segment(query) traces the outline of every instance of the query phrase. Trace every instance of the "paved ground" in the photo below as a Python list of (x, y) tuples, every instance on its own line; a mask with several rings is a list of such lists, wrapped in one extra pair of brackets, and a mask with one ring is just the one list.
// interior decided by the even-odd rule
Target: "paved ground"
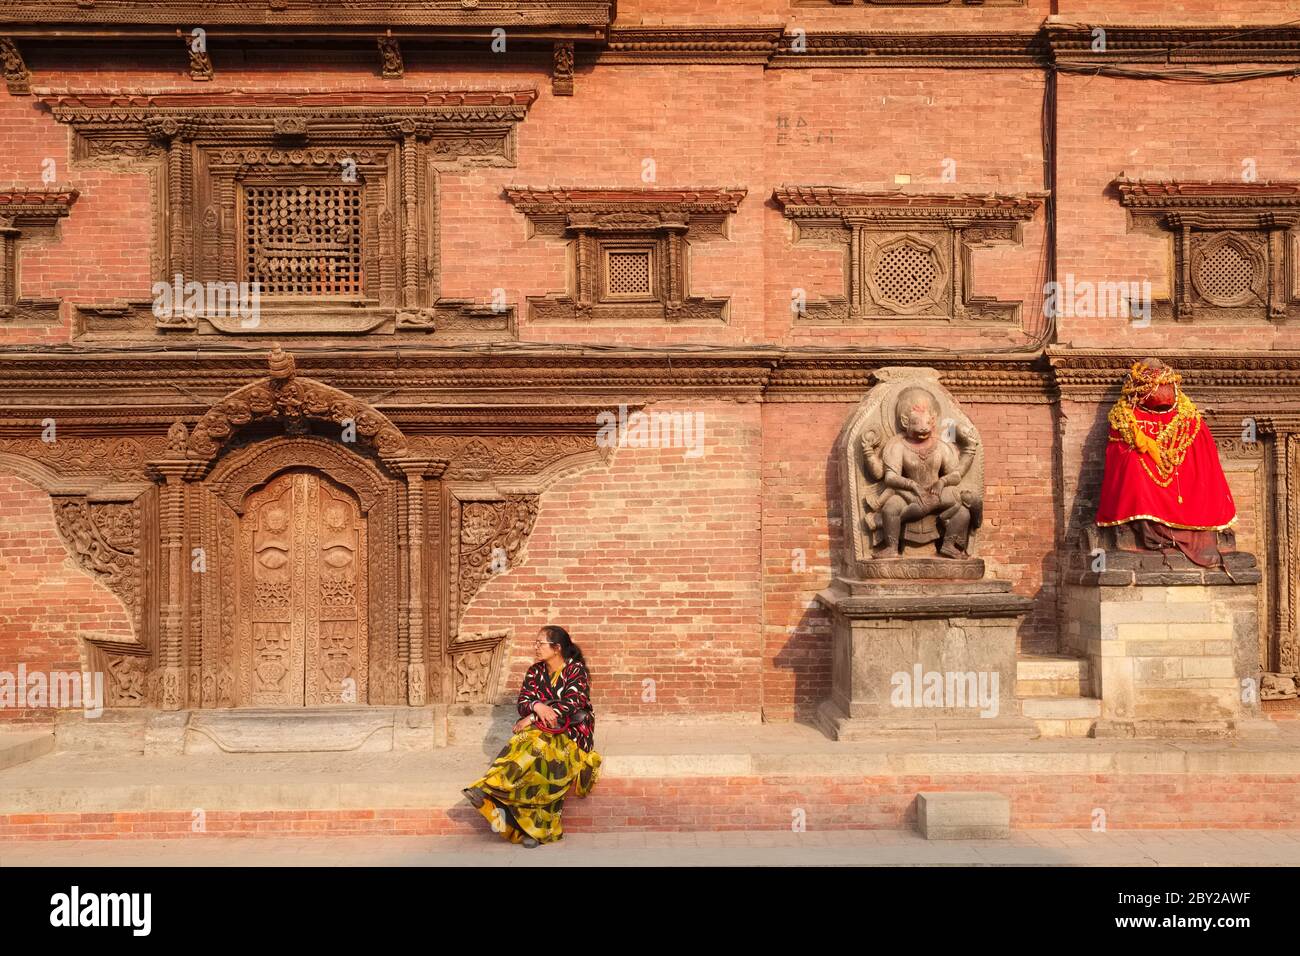
[(529, 850), (508, 845), (490, 834), (443, 837), (203, 838), (169, 841), (142, 840), (39, 842), (0, 845), (0, 866), (194, 865), (325, 866), (664, 866), (759, 865), (812, 866), (1292, 866), (1300, 864), (1299, 830), (1124, 831), (1050, 830), (1016, 831), (1008, 841), (929, 842), (910, 832), (888, 831), (637, 833), (569, 834), (562, 843)]

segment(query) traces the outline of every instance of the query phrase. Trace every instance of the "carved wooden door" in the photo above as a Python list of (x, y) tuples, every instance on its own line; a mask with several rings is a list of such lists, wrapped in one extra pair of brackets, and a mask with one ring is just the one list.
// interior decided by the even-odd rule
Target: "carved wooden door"
[(355, 497), (316, 471), (302, 470), (283, 473), (248, 497), (241, 522), (239, 576), (240, 705), (268, 707), (363, 703), (367, 702), (367, 596), (366, 523)]

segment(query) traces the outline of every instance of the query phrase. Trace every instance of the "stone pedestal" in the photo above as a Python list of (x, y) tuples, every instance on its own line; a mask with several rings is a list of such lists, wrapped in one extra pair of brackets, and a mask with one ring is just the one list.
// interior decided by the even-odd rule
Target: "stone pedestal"
[(1095, 728), (1096, 737), (1201, 737), (1276, 733), (1276, 726), (1262, 717), (1259, 705), (1259, 586), (1261, 575), (1253, 555), (1238, 552), (1225, 555), (1225, 569), (1201, 568), (1179, 553), (1140, 553), (1107, 551), (1095, 559), (1096, 570), (1070, 572), (1066, 580), (1063, 649), (1089, 659), (1093, 696), (1101, 699), (1101, 717)]
[(850, 580), (839, 578), (817, 598), (831, 612), (833, 624), (832, 695), (818, 710), (819, 726), (834, 739), (867, 739), (883, 736), (916, 736), (938, 739), (993, 735), (1036, 736), (1034, 722), (1022, 717), (1015, 697), (1017, 628), (1033, 601), (1012, 592), (1005, 581)]

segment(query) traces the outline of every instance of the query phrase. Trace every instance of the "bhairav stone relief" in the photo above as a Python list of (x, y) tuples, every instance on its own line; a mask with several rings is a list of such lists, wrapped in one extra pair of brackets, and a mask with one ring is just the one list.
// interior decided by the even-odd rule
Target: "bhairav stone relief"
[[(980, 526), (983, 506), (983, 451), (978, 431), (939, 382), (932, 369), (891, 368), (878, 370), (879, 384), (868, 393), (849, 424), (844, 447), (845, 463), (846, 515), (853, 516), (849, 532), (855, 577), (979, 577), (973, 567), (967, 568), (972, 534)], [(952, 568), (930, 563), (937, 560), (953, 561)]]

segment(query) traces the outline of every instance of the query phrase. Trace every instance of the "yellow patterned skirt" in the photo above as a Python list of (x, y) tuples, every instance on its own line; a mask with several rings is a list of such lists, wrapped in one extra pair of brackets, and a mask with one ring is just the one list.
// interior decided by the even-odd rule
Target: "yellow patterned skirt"
[(485, 799), (479, 810), (497, 832), (512, 843), (519, 843), (528, 835), (542, 844), (562, 839), (561, 813), (566, 795), (572, 790), (578, 797), (587, 797), (598, 780), (602, 759), (595, 751), (583, 751), (567, 734), (553, 734), (532, 728), (513, 734), (484, 777), (469, 786), (484, 792)]

